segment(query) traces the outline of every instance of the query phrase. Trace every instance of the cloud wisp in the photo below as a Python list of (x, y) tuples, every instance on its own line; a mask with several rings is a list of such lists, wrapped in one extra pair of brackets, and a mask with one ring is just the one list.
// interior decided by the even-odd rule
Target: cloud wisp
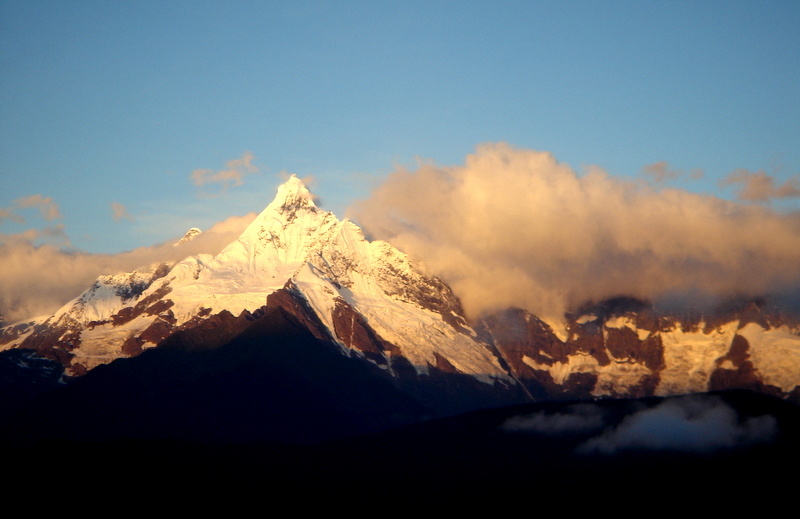
[[(444, 167), (422, 162), (414, 169), (399, 167), (365, 200), (355, 204), (350, 213), (371, 237), (389, 241), (449, 282), (471, 316), (512, 306), (523, 307), (543, 317), (560, 318), (565, 310), (588, 301), (623, 295), (652, 300), (663, 298), (684, 303), (741, 293), (765, 295), (773, 292), (800, 291), (800, 214), (782, 214), (757, 205), (745, 205), (675, 189), (654, 190), (645, 185), (613, 178), (595, 166), (580, 175), (548, 153), (519, 149), (501, 143), (480, 146), (461, 166)], [(655, 171), (670, 175), (665, 163)]]
[(764, 203), (775, 199), (800, 198), (800, 174), (788, 179), (783, 184), (777, 185), (775, 177), (768, 175), (762, 170), (754, 172), (743, 169), (737, 169), (720, 182), (720, 186), (738, 185), (737, 198), (742, 201)]
[(576, 434), (594, 433), (602, 431), (605, 426), (605, 418), (602, 410), (596, 405), (588, 403), (570, 405), (561, 413), (550, 413), (540, 412), (527, 415), (518, 415), (512, 417), (502, 424), (501, 429), (508, 432), (534, 433), (549, 436), (578, 435)]
[(119, 222), (124, 219), (133, 222), (133, 217), (129, 213), (127, 209), (123, 204), (116, 202), (111, 202), (110, 205), (112, 212), (112, 217), (115, 222)]
[(46, 197), (40, 194), (36, 194), (14, 200), (10, 207), (0, 208), (0, 223), (7, 219), (17, 223), (25, 223), (25, 218), (17, 212), (19, 209), (38, 208), (40, 212), (41, 217), (48, 222), (62, 218), (59, 206), (55, 203), (51, 197)]
[[(653, 179), (656, 184), (664, 184), (679, 179), (687, 174), (683, 171), (670, 168), (666, 161), (662, 161), (647, 165), (642, 168), (642, 173)], [(697, 168), (692, 170), (688, 175), (690, 179), (697, 180), (703, 177), (704, 173), (702, 169)]]
[[(253, 164), (255, 158), (252, 153), (246, 151), (241, 158), (231, 160), (227, 162), (225, 170), (215, 171), (208, 169), (197, 169), (192, 172), (191, 177), (192, 183), (200, 189), (199, 193), (208, 197), (218, 196), (225, 192), (231, 187), (237, 187), (243, 185), (245, 176), (260, 172), (258, 167)], [(217, 185), (217, 192), (208, 192), (205, 188), (210, 185)]]

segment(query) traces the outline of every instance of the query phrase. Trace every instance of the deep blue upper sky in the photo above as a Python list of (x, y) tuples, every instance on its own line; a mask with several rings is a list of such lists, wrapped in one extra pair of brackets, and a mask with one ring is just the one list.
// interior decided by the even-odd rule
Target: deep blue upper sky
[[(173, 238), (192, 226), (204, 228), (226, 217), (261, 210), (272, 199), (282, 171), (316, 178), (311, 190), (322, 197), (321, 205), (342, 217), (352, 200), (362, 197), (398, 163), (413, 165), (417, 156), (443, 165), (461, 164), (479, 143), (503, 141), (517, 147), (548, 151), (577, 170), (594, 163), (615, 176), (634, 178), (649, 164), (667, 162), (666, 170), (683, 173), (674, 186), (733, 199), (737, 189), (718, 183), (736, 170), (763, 171), (781, 185), (800, 175), (800, 2), (791, 1), (651, 2), (641, 1), (399, 2), (135, 1), (0, 1), (0, 236), (61, 225), (72, 247), (93, 252), (116, 252)], [(193, 184), (192, 173), (203, 169), (208, 180), (247, 151), (255, 158), (232, 165), (245, 175), (221, 194), (221, 183)], [(777, 210), (798, 209), (796, 196), (771, 202)], [(703, 170), (702, 179), (690, 178), (694, 170)]]

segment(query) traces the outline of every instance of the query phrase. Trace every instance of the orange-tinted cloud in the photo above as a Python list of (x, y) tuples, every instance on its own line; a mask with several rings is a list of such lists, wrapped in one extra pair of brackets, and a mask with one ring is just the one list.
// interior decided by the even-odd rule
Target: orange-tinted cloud
[(513, 306), (524, 307), (542, 316), (559, 317), (567, 307), (620, 294), (650, 299), (688, 293), (726, 295), (735, 291), (760, 294), (773, 290), (800, 289), (800, 214), (783, 215), (760, 206), (744, 205), (674, 189), (654, 190), (640, 184), (617, 179), (594, 167), (581, 176), (548, 153), (513, 148), (503, 143), (480, 146), (463, 166), (441, 167), (428, 162), (413, 169), (398, 168), (364, 201), (354, 206), (351, 213), (371, 237), (390, 241), (449, 282), (473, 317), (484, 311)]
[(38, 207), (43, 218), (48, 221), (62, 218), (58, 205), (54, 203), (51, 197), (43, 197), (40, 193), (26, 197), (17, 199), (14, 203), (17, 207), (21, 208)]
[[(241, 158), (228, 161), (226, 165), (226, 169), (215, 172), (209, 169), (198, 169), (193, 171), (191, 175), (191, 179), (194, 185), (200, 188), (212, 184), (217, 184), (219, 187), (218, 195), (224, 192), (231, 186), (236, 187), (241, 186), (246, 175), (259, 172), (259, 168), (253, 164), (255, 157), (249, 152), (245, 152)], [(216, 196), (216, 195), (203, 192), (207, 196)]]
[[(661, 184), (675, 180), (684, 176), (685, 172), (681, 170), (677, 170), (669, 167), (667, 161), (661, 161), (652, 164), (646, 165), (642, 168), (642, 172), (646, 175), (653, 178), (656, 184)], [(689, 179), (696, 180), (702, 178), (704, 174), (703, 170), (696, 168), (689, 173)]]
[(19, 209), (25, 209), (33, 207), (38, 207), (42, 218), (47, 221), (51, 221), (62, 218), (58, 205), (54, 203), (51, 197), (44, 197), (40, 194), (36, 194), (14, 200), (11, 207), (0, 208), (0, 223), (7, 219), (19, 223), (25, 223), (25, 218), (16, 212)]
[(23, 223), (24, 219), (22, 216), (15, 213), (13, 207), (8, 207), (4, 208), (0, 208), (0, 224), (5, 220), (11, 220), (18, 223)]
[(128, 212), (126, 207), (122, 204), (115, 202), (111, 202), (110, 206), (112, 210), (112, 217), (115, 222), (118, 222), (123, 219), (126, 219), (132, 222), (133, 218)]
[(800, 175), (796, 175), (780, 185), (776, 185), (776, 181), (774, 177), (766, 174), (763, 170), (754, 172), (743, 169), (738, 169), (729, 174), (720, 184), (724, 187), (728, 185), (742, 184), (737, 193), (738, 200), (753, 202), (767, 202), (773, 199), (794, 198), (800, 197)]

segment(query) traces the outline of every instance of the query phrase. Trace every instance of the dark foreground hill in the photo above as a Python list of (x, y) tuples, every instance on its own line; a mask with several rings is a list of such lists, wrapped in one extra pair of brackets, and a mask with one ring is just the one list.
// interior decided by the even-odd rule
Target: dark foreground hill
[(136, 493), (138, 502), (191, 498), (230, 499), (240, 502), (290, 499), (321, 506), (309, 496), (324, 490), (325, 495), (363, 496), (352, 508), (378, 500), (396, 507), (437, 503), (458, 509), (473, 503), (558, 503), (572, 510), (588, 510), (608, 502), (650, 507), (680, 504), (691, 498), (722, 508), (732, 507), (744, 497), (774, 502), (793, 495), (800, 456), (800, 408), (784, 399), (742, 390), (661, 398), (589, 400), (498, 406), (458, 415), (446, 395), (470, 395), (472, 381), (453, 374), (433, 372), (437, 383), (391, 377), (368, 363), (342, 355), (333, 344), (318, 339), (280, 306), (233, 320), (214, 322), (174, 335), (169, 342), (131, 359), (120, 359), (52, 390), (56, 373), (22, 386), (17, 379), (14, 405), (5, 405), (2, 424), (3, 468), (13, 478), (4, 487), (10, 495), (33, 495), (50, 500), (72, 499), (75, 493)]
[(169, 342), (131, 359), (122, 359), (98, 368), (64, 386), (40, 394), (26, 406), (11, 414), (1, 429), (5, 436), (16, 439), (33, 440), (105, 441), (124, 439), (155, 439), (218, 442), (241, 442), (264, 441), (305, 444), (382, 430), (432, 417), (432, 411), (392, 384), (371, 365), (339, 354), (331, 343), (318, 340), (280, 307), (267, 312), (219, 323), (211, 322), (172, 336)]
[(785, 401), (744, 391), (656, 399), (530, 404), (479, 411), (448, 418), (426, 421), (381, 432), (306, 445), (271, 442), (205, 442), (175, 439), (118, 439), (98, 442), (75, 439), (21, 440), (5, 443), (4, 470), (16, 477), (7, 490), (40, 493), (46, 480), (47, 496), (74, 492), (74, 484), (98, 492), (135, 492), (137, 503), (166, 499), (168, 503), (198, 506), (198, 498), (246, 503), (289, 503), (305, 509), (343, 507), (353, 511), (379, 505), (393, 508), (436, 506), (458, 511), (480, 505), (531, 507), (545, 505), (583, 512), (607, 506), (705, 510), (730, 511), (745, 506), (771, 507), (793, 499), (800, 452), (800, 409)]

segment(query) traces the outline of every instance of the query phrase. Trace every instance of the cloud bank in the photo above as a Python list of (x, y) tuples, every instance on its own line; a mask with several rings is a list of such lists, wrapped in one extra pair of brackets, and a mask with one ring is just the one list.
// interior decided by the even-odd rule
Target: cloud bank
[[(514, 148), (502, 143), (481, 146), (460, 166), (444, 167), (422, 162), (414, 170), (398, 167), (367, 199), (353, 206), (350, 214), (372, 238), (385, 239), (418, 260), (431, 272), (444, 278), (459, 296), (470, 315), (517, 305), (542, 316), (559, 318), (565, 310), (588, 301), (622, 294), (651, 300), (689, 297), (707, 299), (735, 294), (800, 293), (800, 214), (781, 214), (762, 206), (741, 204), (675, 189), (654, 190), (646, 185), (617, 179), (592, 166), (581, 176), (548, 153)], [(672, 176), (665, 163), (650, 168), (653, 175)]]
[[(216, 224), (192, 240), (177, 247), (172, 246), (180, 237), (151, 247), (144, 247), (118, 254), (91, 254), (79, 251), (69, 251), (61, 247), (68, 243), (62, 224), (42, 230), (32, 229), (23, 233), (11, 235), (0, 235), (0, 305), (0, 315), (8, 323), (40, 315), (51, 314), (67, 302), (76, 297), (91, 285), (98, 276), (126, 272), (158, 262), (174, 262), (199, 253), (215, 254), (238, 237), (255, 218), (256, 212), (243, 216), (231, 217)], [(36, 247), (35, 242), (46, 237), (50, 242)]]

